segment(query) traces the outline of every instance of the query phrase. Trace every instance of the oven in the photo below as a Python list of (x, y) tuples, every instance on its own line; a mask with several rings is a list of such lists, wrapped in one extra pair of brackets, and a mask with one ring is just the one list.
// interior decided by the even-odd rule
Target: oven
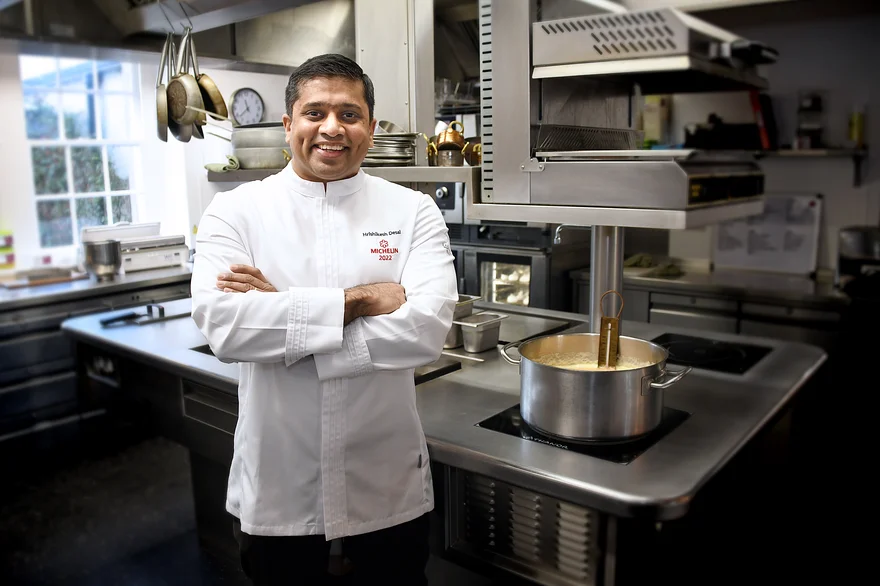
[(479, 296), (487, 302), (569, 311), (572, 303), (570, 288), (567, 284), (570, 258), (565, 255), (555, 255), (552, 250), (521, 247), (497, 247), (474, 244), (453, 243), (451, 248), (455, 257), (456, 274), (460, 293)]

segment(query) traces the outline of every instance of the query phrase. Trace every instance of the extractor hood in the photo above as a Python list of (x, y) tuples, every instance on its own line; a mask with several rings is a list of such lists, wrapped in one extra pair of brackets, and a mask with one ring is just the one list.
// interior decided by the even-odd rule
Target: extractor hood
[[(607, 13), (540, 21), (535, 2), (480, 1), (481, 56), (482, 190), (467, 197), (467, 217), (478, 220), (528, 222), (668, 229), (687, 229), (758, 214), (763, 210), (763, 175), (752, 154), (643, 149), (642, 138), (633, 128), (643, 79), (616, 71), (613, 75), (590, 73), (588, 66), (609, 68), (628, 61), (645, 67), (638, 73), (645, 73), (657, 59), (681, 57), (708, 61), (722, 71), (699, 71), (707, 76), (690, 91), (712, 91), (713, 83), (739, 83), (753, 89), (757, 82), (734, 74), (740, 67), (720, 50), (709, 60), (709, 45), (736, 42), (735, 36), (670, 9), (639, 13)], [(682, 82), (670, 71), (653, 71), (659, 84), (664, 76)]]
[(190, 0), (186, 2), (169, 0), (0, 0), (0, 36), (18, 41), (21, 52), (41, 54), (64, 54), (72, 57), (137, 60), (139, 55), (151, 57), (160, 53), (167, 31), (181, 34), (185, 26), (193, 27), (202, 67), (286, 74), (315, 52), (339, 52), (354, 58), (354, 0)]
[(591, 15), (536, 22), (532, 26), (532, 49), (533, 77), (539, 79), (579, 76), (614, 78), (637, 83), (645, 94), (693, 92), (757, 90), (766, 89), (768, 81), (758, 73), (757, 65), (775, 62), (776, 54), (773, 49), (733, 34), (674, 8)]

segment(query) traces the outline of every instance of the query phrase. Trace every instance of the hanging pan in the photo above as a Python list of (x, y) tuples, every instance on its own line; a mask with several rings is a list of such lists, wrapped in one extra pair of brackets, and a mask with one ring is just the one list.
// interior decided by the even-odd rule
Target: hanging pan
[(189, 74), (187, 65), (189, 60), (189, 42), (192, 28), (187, 27), (177, 55), (175, 77), (168, 83), (168, 101), (170, 118), (181, 125), (191, 125), (200, 117), (205, 115), (188, 108), (188, 106), (204, 108), (199, 84), (193, 76)]
[[(193, 124), (179, 124), (169, 113), (168, 120), (168, 127), (174, 137), (179, 141), (184, 143), (189, 142), (192, 137), (193, 131)], [(177, 74), (177, 50), (172, 39), (169, 44), (168, 65), (167, 72), (169, 79), (169, 86)], [(168, 98), (170, 105), (170, 94)]]
[(205, 73), (201, 73), (199, 69), (197, 55), (193, 39), (190, 37), (189, 42), (190, 54), (192, 61), (193, 74), (199, 85), (205, 110), (217, 115), (214, 119), (223, 120), (228, 119), (228, 112), (226, 104), (220, 91), (213, 79)]
[(167, 96), (165, 83), (165, 75), (169, 52), (169, 45), (172, 39), (172, 34), (168, 33), (162, 50), (156, 84), (157, 129), (158, 138), (163, 142), (167, 142), (168, 130), (168, 111)]

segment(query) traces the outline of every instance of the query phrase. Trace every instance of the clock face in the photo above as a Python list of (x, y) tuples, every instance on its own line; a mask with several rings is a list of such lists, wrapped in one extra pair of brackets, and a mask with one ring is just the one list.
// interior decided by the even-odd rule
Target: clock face
[(262, 98), (255, 90), (248, 88), (241, 88), (233, 93), (230, 111), (232, 119), (239, 125), (255, 124), (262, 121), (264, 113), (264, 104)]

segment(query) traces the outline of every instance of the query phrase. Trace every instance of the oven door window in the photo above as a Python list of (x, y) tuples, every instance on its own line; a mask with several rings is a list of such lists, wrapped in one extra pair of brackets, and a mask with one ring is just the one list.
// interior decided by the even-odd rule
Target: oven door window
[(528, 306), (531, 276), (531, 264), (525, 264), (490, 261), (480, 261), (480, 279), (481, 289), (480, 294), (485, 301), (497, 303), (503, 303), (521, 306)]

